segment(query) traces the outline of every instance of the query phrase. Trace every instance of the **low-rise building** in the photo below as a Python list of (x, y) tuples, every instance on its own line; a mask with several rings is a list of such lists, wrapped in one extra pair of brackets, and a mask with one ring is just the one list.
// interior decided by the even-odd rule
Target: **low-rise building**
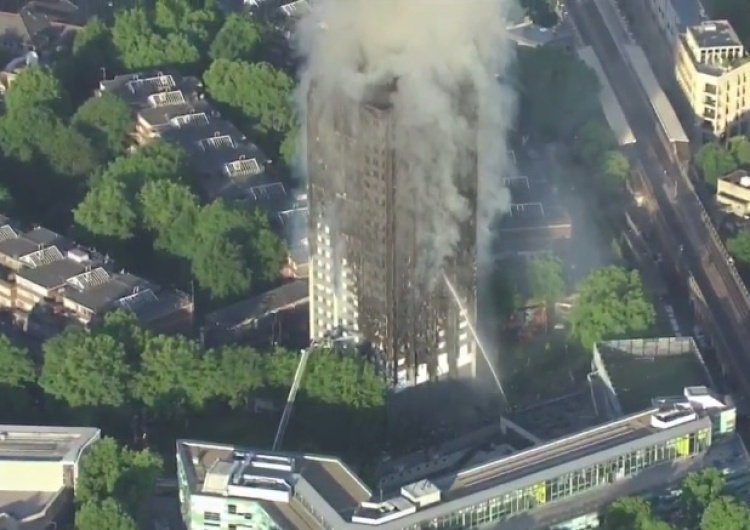
[(686, 32), (680, 37), (676, 63), (676, 75), (678, 83), (695, 116), (695, 127), (697, 139), (701, 141), (750, 133), (750, 60), (747, 51), (729, 22), (725, 20), (712, 20), (687, 28)]
[(85, 25), (85, 19), (75, 5), (66, 0), (49, 1), (45, 0), (34, 0), (26, 2), (18, 2), (3, 0), (0, 3), (0, 47), (6, 51), (18, 55), (22, 55), (32, 50), (42, 53), (55, 50), (61, 47), (70, 45), (76, 32)]
[[(561, 438), (518, 450), (503, 445), (502, 450), (484, 452), (471, 459), (455, 462), (460, 468), (428, 476), (412, 473), (391, 485), (373, 491), (341, 459), (319, 455), (270, 451), (183, 440), (177, 442), (177, 467), (183, 518), (188, 530), (203, 530), (207, 525), (222, 529), (245, 527), (251, 520), (254, 526), (270, 529), (312, 529), (362, 530), (376, 526), (382, 530), (400, 530), (418, 528), (471, 528), (500, 523), (507, 530), (531, 530), (550, 527), (597, 511), (620, 497), (661, 490), (709, 462), (712, 448), (722, 446), (722, 438), (735, 436), (727, 423), (725, 431), (718, 430), (714, 418), (734, 409), (701, 389), (686, 389), (683, 397)], [(434, 454), (433, 458), (439, 462), (444, 455)]]
[(106, 257), (82, 248), (63, 236), (40, 226), (24, 232), (4, 217), (0, 222), (0, 310), (12, 311), (17, 322), (28, 331), (43, 335), (51, 334), (65, 324), (72, 323), (88, 326), (109, 310), (120, 308), (131, 309), (143, 324), (164, 331), (188, 330), (192, 317), (193, 304), (191, 297), (179, 291), (163, 288), (134, 275), (116, 269), (114, 263)]
[(285, 184), (275, 174), (272, 162), (266, 158), (260, 149), (204, 99), (202, 83), (196, 78), (161, 72), (122, 75), (100, 83), (99, 93), (108, 92), (115, 94), (127, 102), (133, 112), (135, 122), (133, 136), (136, 145), (142, 145), (157, 138), (180, 145), (191, 158), (192, 165), (201, 175), (201, 185), (208, 201), (221, 198), (242, 204), (249, 208), (259, 207), (267, 211), (272, 222), (284, 231), (290, 246), (290, 262), (297, 276), (305, 275), (307, 260), (305, 240), (307, 235), (295, 230), (286, 230), (288, 223), (284, 223), (290, 212), (306, 210), (307, 206), (300, 206)]
[(0, 425), (0, 528), (7, 530), (37, 530), (54, 529), (59, 519), (70, 513), (81, 459), (100, 438), (100, 430), (93, 428)]
[(746, 218), (750, 217), (750, 175), (747, 171), (739, 169), (721, 178), (717, 181), (716, 200), (719, 206), (731, 213), (738, 216)]

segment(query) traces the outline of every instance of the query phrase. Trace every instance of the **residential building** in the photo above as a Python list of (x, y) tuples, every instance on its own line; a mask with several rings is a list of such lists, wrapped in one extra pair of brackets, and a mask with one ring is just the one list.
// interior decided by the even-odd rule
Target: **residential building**
[(85, 25), (85, 20), (75, 5), (65, 0), (35, 0), (24, 2), (13, 0), (1, 0), (0, 5), (0, 48), (15, 55), (22, 55), (32, 50), (42, 53), (49, 51), (53, 51), (61, 46), (71, 45), (75, 33)]
[(193, 305), (191, 297), (181, 292), (160, 287), (141, 278), (123, 271), (117, 272), (114, 263), (106, 257), (82, 248), (66, 238), (45, 228), (39, 227), (23, 231), (3, 217), (0, 223), (0, 309), (13, 312), (16, 321), (28, 331), (43, 335), (51, 334), (64, 325), (71, 323), (88, 326), (107, 311), (118, 308), (131, 309), (143, 324), (164, 331), (181, 331), (189, 329), (192, 318)]
[[(301, 279), (288, 282), (281, 286), (261, 294), (220, 309), (206, 316), (202, 330), (202, 340), (205, 345), (213, 345), (231, 342), (243, 342), (258, 347), (267, 348), (276, 344), (294, 341), (294, 337), (289, 337), (289, 340), (281, 340), (294, 327), (294, 322), (300, 320), (300, 313), (304, 313), (305, 327), (306, 327), (309, 290), (307, 281)], [(303, 341), (300, 347), (307, 346), (307, 329)]]
[(498, 259), (510, 256), (531, 255), (541, 252), (550, 252), (555, 244), (569, 240), (572, 235), (572, 222), (567, 212), (562, 205), (555, 187), (549, 181), (531, 176), (519, 175), (505, 179), (505, 185), (509, 188), (511, 196), (510, 211), (497, 220), (493, 231), (496, 236), (493, 253)]
[(261, 150), (205, 100), (201, 81), (196, 78), (183, 76), (174, 73), (152, 72), (122, 75), (100, 83), (99, 93), (108, 92), (115, 94), (128, 103), (134, 115), (133, 139), (136, 145), (143, 145), (157, 138), (180, 145), (189, 155), (193, 166), (201, 175), (201, 185), (208, 201), (220, 198), (243, 204), (248, 208), (259, 207), (267, 211), (272, 222), (285, 231), (290, 249), (290, 265), (295, 276), (305, 276), (307, 257), (305, 241), (308, 234), (287, 226), (286, 220), (290, 212), (295, 211), (305, 216), (306, 206), (300, 204), (274, 172), (273, 163), (264, 156)]
[(73, 508), (73, 495), (76, 484), (81, 459), (100, 438), (100, 430), (93, 428), (36, 426), (0, 425), (0, 528), (11, 530), (42, 530), (55, 528), (58, 520), (70, 514)]
[[(720, 451), (725, 439), (735, 439), (730, 423), (718, 424), (715, 418), (734, 410), (702, 388), (688, 388), (682, 397), (565, 437), (518, 450), (506, 444), (494, 451), (478, 452), (463, 459), (465, 467), (440, 474), (431, 474), (431, 464), (421, 464), (422, 474), (402, 470), (402, 482), (391, 487), (383, 485), (374, 493), (345, 463), (334, 457), (307, 454), (275, 452), (183, 440), (177, 442), (177, 467), (183, 518), (188, 530), (203, 530), (208, 526), (224, 529), (240, 528), (248, 524), (267, 529), (315, 529), (319, 528), (399, 530), (425, 528), (474, 528), (501, 522), (505, 530), (531, 530), (550, 527), (598, 511), (617, 498), (663, 489), (689, 473), (711, 463), (712, 451)], [(437, 454), (434, 461), (451, 460), (453, 455)]]
[(750, 218), (750, 174), (744, 170), (736, 170), (731, 173), (721, 178), (717, 181), (716, 200), (720, 207), (738, 216), (746, 218)]
[[(441, 277), (426, 278), (419, 270), (429, 268), (423, 263), (425, 252), (417, 243), (419, 231), (424, 230), (412, 196), (400, 190), (409, 189), (409, 152), (396, 138), (398, 121), (391, 102), (392, 95), (398, 88), (396, 82), (372, 88), (372, 96), (363, 103), (341, 96), (335, 102), (318, 100), (314, 85), (308, 96), (307, 145), (310, 269), (310, 332), (312, 342), (343, 328), (357, 335), (379, 353), (387, 381), (397, 390), (438, 379), (471, 377), (475, 376), (476, 344), (469, 319), (475, 318), (476, 292), (476, 204), (477, 184), (476, 151), (461, 153), (466, 163), (455, 171), (454, 183), (472, 210), (460, 229), (460, 239), (454, 252), (441, 264), (429, 264), (436, 270), (442, 269)], [(467, 115), (476, 112), (476, 108), (466, 102)]]
[(676, 68), (677, 81), (695, 116), (695, 129), (698, 140), (702, 141), (750, 133), (750, 56), (729, 22), (725, 20), (711, 20), (688, 28), (680, 38)]

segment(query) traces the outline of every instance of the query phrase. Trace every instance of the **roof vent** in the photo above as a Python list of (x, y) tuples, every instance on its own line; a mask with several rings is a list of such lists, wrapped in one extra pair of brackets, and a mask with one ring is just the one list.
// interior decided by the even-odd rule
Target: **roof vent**
[(750, 175), (745, 175), (741, 177), (739, 182), (741, 186), (748, 188), (750, 188)]

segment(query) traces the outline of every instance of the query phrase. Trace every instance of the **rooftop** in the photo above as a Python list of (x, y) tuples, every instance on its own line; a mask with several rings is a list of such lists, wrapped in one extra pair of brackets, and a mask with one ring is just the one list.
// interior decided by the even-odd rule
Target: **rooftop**
[(16, 277), (48, 291), (60, 291), (64, 299), (69, 300), (95, 314), (118, 306), (130, 309), (145, 323), (172, 313), (189, 303), (189, 297), (182, 292), (162, 288), (132, 274), (113, 271), (114, 265), (108, 258), (77, 246), (71, 241), (56, 233), (41, 227), (24, 232), (6, 222), (0, 228), (0, 254), (16, 261), (19, 265)]
[(750, 188), (750, 174), (748, 171), (741, 169), (737, 169), (719, 179), (721, 181), (727, 182), (732, 184), (739, 185), (745, 187)]
[(520, 46), (537, 47), (548, 45), (558, 41), (572, 38), (573, 34), (571, 29), (567, 20), (562, 22), (553, 28), (546, 28), (538, 25), (529, 20), (512, 26), (508, 28), (508, 36)]
[[(343, 530), (376, 526), (383, 530), (397, 530), (437, 518), (587, 466), (633, 451), (711, 427), (711, 420), (703, 408), (688, 408), (676, 419), (660, 408), (650, 407), (644, 411), (559, 439), (510, 454), (508, 450), (489, 452), (484, 461), (471, 462), (461, 471), (437, 477), (410, 478), (411, 482), (401, 485), (400, 494), (382, 499), (380, 494), (373, 497), (369, 489), (338, 459), (305, 454), (269, 452), (188, 441), (177, 441), (178, 456), (185, 466), (189, 484), (194, 494), (200, 493), (252, 498), (266, 502), (271, 516), (291, 511), (298, 519), (293, 528), (314, 528), (310, 518), (325, 521), (327, 527)], [(215, 479), (210, 471), (218, 462), (223, 462), (219, 466), (221, 479)], [(306, 504), (312, 511), (303, 509)]]
[(743, 46), (737, 34), (728, 20), (711, 20), (689, 27), (688, 31), (692, 36), (700, 48), (714, 48)]
[[(0, 425), (0, 461), (51, 461), (76, 462), (80, 456), (81, 451), (85, 446), (99, 438), (100, 434), (100, 429), (79, 427), (31, 426), (9, 425)], [(0, 490), (8, 489), (0, 485)]]
[(543, 229), (553, 227), (566, 227), (570, 230), (571, 222), (570, 217), (561, 204), (555, 185), (548, 180), (520, 175), (505, 179), (506, 186), (510, 189), (511, 199), (511, 206), (510, 211), (502, 216), (497, 223), (497, 230), (504, 231), (521, 231)]
[(269, 315), (298, 305), (307, 301), (308, 297), (308, 282), (304, 280), (295, 280), (257, 296), (242, 301), (214, 312), (206, 316), (206, 324), (227, 329), (236, 328)]
[[(673, 338), (621, 340), (596, 343), (594, 357), (599, 357), (619, 401), (623, 413), (627, 414), (651, 406), (653, 397), (680, 395), (685, 386), (701, 386), (709, 384), (710, 380), (694, 340), (689, 337)], [(601, 372), (601, 367), (597, 365), (596, 370)]]
[(58, 492), (38, 491), (4, 491), (0, 490), (0, 514), (8, 514), (18, 521), (34, 516), (43, 511), (48, 504), (58, 497)]

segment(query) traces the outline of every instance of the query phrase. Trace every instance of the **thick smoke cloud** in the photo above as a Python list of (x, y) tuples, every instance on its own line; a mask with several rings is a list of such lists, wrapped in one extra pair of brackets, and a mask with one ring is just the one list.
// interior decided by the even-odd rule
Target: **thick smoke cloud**
[[(401, 183), (398, 195), (416, 213), (419, 228), (417, 237), (423, 264), (430, 264), (429, 277), (438, 277), (445, 258), (452, 254), (460, 238), (460, 226), (470, 213), (470, 206), (457, 188), (455, 176), (468, 161), (465, 153), (478, 148), (479, 158), (478, 250), (480, 259), (486, 259), (492, 218), (509, 209), (510, 197), (502, 182), (511, 172), (506, 143), (508, 130), (515, 118), (515, 94), (511, 84), (502, 80), (513, 59), (513, 48), (506, 34), (506, 14), (513, 0), (311, 0), (312, 12), (301, 19), (296, 28), (296, 44), (305, 64), (298, 89), (298, 98), (304, 117), (306, 94), (313, 79), (318, 97), (330, 100), (329, 111), (333, 111), (342, 92), (356, 100), (367, 99), (369, 88), (398, 78), (398, 89), (392, 100), (397, 117), (397, 144), (402, 152), (408, 153), (409, 180)], [(466, 101), (475, 97), (478, 108), (479, 135), (475, 125), (467, 118)]]

